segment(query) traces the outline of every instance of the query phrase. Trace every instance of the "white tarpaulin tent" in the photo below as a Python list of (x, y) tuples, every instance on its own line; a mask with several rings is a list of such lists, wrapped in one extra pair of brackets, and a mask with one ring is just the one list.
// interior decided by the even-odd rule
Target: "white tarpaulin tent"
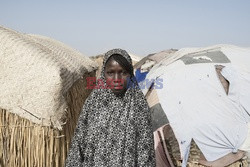
[[(207, 160), (212, 161), (216, 160), (232, 152), (237, 152), (242, 146), (247, 137), (248, 129), (248, 122), (250, 122), (250, 57), (250, 49), (227, 45), (217, 45), (205, 48), (186, 48), (178, 51), (170, 57), (168, 57), (153, 67), (147, 76), (146, 80), (156, 79), (162, 82), (163, 86), (156, 90), (163, 109), (166, 114), (172, 128), (178, 141), (183, 161), (182, 165), (186, 167), (186, 163), (188, 156), (192, 138), (200, 149)], [(215, 66), (217, 65), (222, 66), (221, 74), (229, 83), (228, 95), (220, 81)], [(144, 95), (149, 89), (144, 89)]]

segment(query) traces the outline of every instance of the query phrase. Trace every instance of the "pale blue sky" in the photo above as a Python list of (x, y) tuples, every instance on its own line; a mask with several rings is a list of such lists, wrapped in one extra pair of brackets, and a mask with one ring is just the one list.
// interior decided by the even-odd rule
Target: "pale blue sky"
[(244, 0), (168, 0), (87, 0), (39, 0), (0, 0), (0, 25), (22, 32), (37, 34), (48, 36), (61, 41), (89, 56), (96, 55), (105, 52), (110, 49), (119, 47), (125, 49), (129, 52), (137, 55), (144, 56), (151, 53), (171, 48), (196, 47), (225, 43), (241, 46), (250, 46), (250, 0)]

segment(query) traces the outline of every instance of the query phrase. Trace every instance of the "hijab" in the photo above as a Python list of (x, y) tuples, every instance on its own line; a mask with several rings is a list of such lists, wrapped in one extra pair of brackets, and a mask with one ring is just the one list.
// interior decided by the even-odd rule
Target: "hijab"
[[(134, 166), (153, 167), (155, 166), (155, 158), (153, 136), (151, 117), (148, 105), (143, 94), (136, 81), (132, 79), (134, 75), (132, 75), (129, 82), (134, 84), (133, 86), (129, 86), (123, 96), (115, 96), (111, 89), (94, 89), (86, 101), (80, 115), (73, 139), (71, 143), (71, 147), (66, 162), (66, 166), (70, 167), (74, 166), (95, 167), (130, 167)], [(119, 49), (114, 49), (107, 52), (104, 57), (102, 71), (99, 79), (103, 80), (104, 84), (106, 84), (104, 73), (106, 63), (112, 55), (118, 54), (122, 56), (132, 65), (132, 61), (129, 55), (125, 50)]]

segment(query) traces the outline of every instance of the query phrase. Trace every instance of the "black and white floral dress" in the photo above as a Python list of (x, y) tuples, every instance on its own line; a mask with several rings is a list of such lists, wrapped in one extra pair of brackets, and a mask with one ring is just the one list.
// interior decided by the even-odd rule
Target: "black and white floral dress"
[[(71, 145), (71, 147), (66, 162), (66, 167), (136, 167), (155, 167), (155, 157), (151, 117), (147, 103), (141, 90), (136, 86), (132, 88), (128, 88), (124, 96), (120, 97), (115, 96), (113, 92), (109, 89), (94, 89), (86, 101), (80, 116)], [(109, 57), (114, 54), (119, 54), (126, 58), (131, 64), (132, 62), (130, 57), (125, 50), (115, 49), (106, 53), (104, 59), (103, 66), (100, 78), (104, 80), (104, 67)]]

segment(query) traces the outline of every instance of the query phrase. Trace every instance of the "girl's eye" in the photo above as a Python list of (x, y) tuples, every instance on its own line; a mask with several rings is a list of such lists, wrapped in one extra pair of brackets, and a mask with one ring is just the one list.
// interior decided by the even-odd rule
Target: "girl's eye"
[(123, 71), (122, 74), (123, 75), (127, 75), (128, 74), (127, 71)]
[(112, 72), (107, 72), (108, 75), (112, 75), (114, 73)]

